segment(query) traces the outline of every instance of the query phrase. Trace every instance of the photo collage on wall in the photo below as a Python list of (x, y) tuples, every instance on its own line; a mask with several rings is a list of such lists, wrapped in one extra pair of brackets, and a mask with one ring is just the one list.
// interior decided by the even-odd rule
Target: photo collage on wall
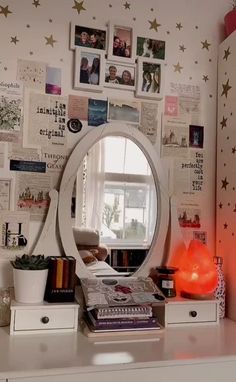
[(133, 28), (124, 25), (109, 23), (108, 28), (96, 29), (71, 23), (70, 42), (70, 48), (75, 50), (74, 81), (74, 88), (96, 92), (102, 92), (104, 87), (107, 87), (126, 90), (133, 90), (136, 97), (159, 100), (163, 98), (164, 76), (165, 41), (157, 40), (136, 35)]

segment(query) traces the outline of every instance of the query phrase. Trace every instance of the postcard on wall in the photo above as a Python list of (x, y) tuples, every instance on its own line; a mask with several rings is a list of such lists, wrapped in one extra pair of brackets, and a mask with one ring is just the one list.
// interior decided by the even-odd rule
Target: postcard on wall
[(38, 161), (40, 160), (40, 156), (38, 150), (36, 149), (24, 148), (23, 149), (22, 144), (20, 139), (20, 144), (16, 144), (14, 143), (8, 144), (8, 159), (13, 160), (17, 160), (34, 161)]
[(68, 118), (72, 119), (87, 120), (88, 120), (88, 97), (84, 97), (75, 95), (69, 95), (68, 98)]
[(161, 149), (161, 156), (181, 157), (185, 157), (188, 155), (189, 143), (189, 123), (187, 118), (170, 117), (163, 114), (162, 123)]
[(25, 107), (26, 113), (24, 120), (24, 138), (23, 142), (24, 147), (36, 148), (43, 147), (49, 147), (55, 145), (66, 146), (66, 136), (67, 128), (66, 130), (67, 110), (67, 97), (55, 96), (48, 95), (32, 92), (25, 92)]
[(177, 95), (179, 104), (178, 103), (179, 111), (179, 116), (189, 116), (191, 124), (199, 125), (201, 117), (201, 99), (200, 86), (196, 85), (183, 84), (177, 83), (170, 83), (170, 89), (171, 93)]
[(140, 120), (140, 114), (141, 106), (140, 102), (136, 102), (120, 100), (116, 99), (109, 99), (108, 106), (108, 120), (111, 121), (118, 121), (127, 122), (131, 124), (139, 124)]
[(178, 98), (177, 96), (172, 96), (168, 95), (166, 96), (165, 97), (164, 114), (168, 116), (177, 117), (179, 113)]
[(91, 126), (98, 126), (107, 122), (107, 101), (105, 100), (91, 99), (89, 99), (88, 104), (88, 125)]
[(51, 177), (51, 182), (52, 188), (54, 188), (58, 189), (63, 171), (68, 159), (70, 152), (69, 150), (62, 150), (58, 147), (54, 147), (49, 149), (45, 148), (42, 149), (42, 161), (45, 162), (46, 166), (46, 173), (50, 175)]
[(191, 153), (190, 158), (176, 159), (174, 163), (172, 176), (173, 182), (173, 191), (175, 195), (194, 195), (200, 192), (204, 191), (205, 185), (204, 172), (205, 174), (204, 163), (204, 155), (203, 151), (195, 151)]
[(49, 193), (52, 187), (51, 184), (51, 179), (49, 175), (45, 174), (23, 173), (19, 173), (16, 175), (15, 198), (16, 204), (15, 209), (18, 211), (23, 211), (30, 212), (30, 220), (42, 220), (45, 218), (50, 202)]
[(11, 179), (0, 179), (0, 210), (9, 210), (10, 208), (10, 201), (11, 183)]
[(48, 94), (61, 95), (61, 70), (62, 69), (58, 68), (47, 66), (46, 71), (46, 81), (45, 92)]
[(157, 133), (158, 119), (158, 105), (153, 103), (142, 102), (141, 105), (141, 117), (139, 129), (151, 142), (153, 144), (157, 143), (156, 142)]
[(18, 142), (19, 134), (21, 127), (23, 111), (23, 91), (22, 84), (15, 82), (7, 82), (3, 80), (0, 83), (0, 137), (1, 141), (12, 142)]
[(18, 59), (17, 62), (17, 80), (21, 81), (24, 85), (24, 86), (32, 89), (36, 89), (41, 91), (45, 91), (46, 73), (46, 63), (28, 60)]
[(180, 206), (177, 210), (178, 219), (180, 227), (183, 228), (197, 229), (201, 228), (201, 211), (199, 207), (187, 206), (188, 205), (184, 206)]
[(27, 252), (28, 248), (29, 232), (29, 213), (24, 212), (1, 211), (0, 218), (0, 256), (8, 255), (9, 257), (13, 258), (17, 255), (20, 256)]

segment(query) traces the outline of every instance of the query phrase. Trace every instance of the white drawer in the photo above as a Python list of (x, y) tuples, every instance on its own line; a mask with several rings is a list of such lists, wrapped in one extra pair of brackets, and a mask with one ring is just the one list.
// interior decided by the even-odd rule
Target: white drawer
[(45, 304), (33, 306), (28, 306), (20, 305), (16, 305), (11, 307), (11, 334), (30, 333), (42, 332), (47, 331), (55, 332), (64, 331), (73, 331), (77, 330), (78, 326), (78, 309), (79, 305), (76, 304), (72, 305), (66, 306), (66, 304), (57, 304), (49, 305)]
[(190, 324), (197, 323), (195, 324), (208, 323), (218, 323), (218, 305), (217, 301), (213, 300), (207, 301), (197, 301), (191, 302), (193, 301), (181, 302), (174, 303), (168, 302), (166, 305), (166, 325)]

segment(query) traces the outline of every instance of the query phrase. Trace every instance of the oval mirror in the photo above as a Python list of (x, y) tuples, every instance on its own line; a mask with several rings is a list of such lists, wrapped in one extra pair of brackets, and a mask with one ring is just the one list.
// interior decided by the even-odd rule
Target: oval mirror
[[(90, 130), (77, 144), (68, 161), (62, 177), (59, 195), (58, 216), (59, 226), (62, 243), (66, 255), (74, 256), (77, 260), (76, 274), (80, 277), (91, 277), (95, 275), (104, 275), (119, 274), (148, 275), (150, 267), (159, 265), (162, 261), (168, 222), (168, 212), (169, 206), (168, 195), (161, 167), (153, 147), (146, 137), (135, 127), (128, 125), (120, 125), (116, 123), (103, 125)], [(71, 216), (71, 208), (72, 192), (75, 199), (75, 217)], [(88, 253), (95, 254), (91, 259), (95, 257), (97, 262), (90, 262)]]

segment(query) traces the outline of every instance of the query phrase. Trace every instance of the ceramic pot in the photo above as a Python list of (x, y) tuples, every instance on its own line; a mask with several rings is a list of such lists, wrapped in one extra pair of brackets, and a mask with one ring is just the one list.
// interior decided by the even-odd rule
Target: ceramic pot
[(236, 9), (233, 9), (225, 15), (224, 19), (225, 27), (225, 34), (227, 38), (236, 28)]
[(24, 270), (13, 268), (13, 275), (15, 295), (15, 301), (22, 303), (39, 303), (43, 302), (47, 279), (48, 269), (40, 270)]

